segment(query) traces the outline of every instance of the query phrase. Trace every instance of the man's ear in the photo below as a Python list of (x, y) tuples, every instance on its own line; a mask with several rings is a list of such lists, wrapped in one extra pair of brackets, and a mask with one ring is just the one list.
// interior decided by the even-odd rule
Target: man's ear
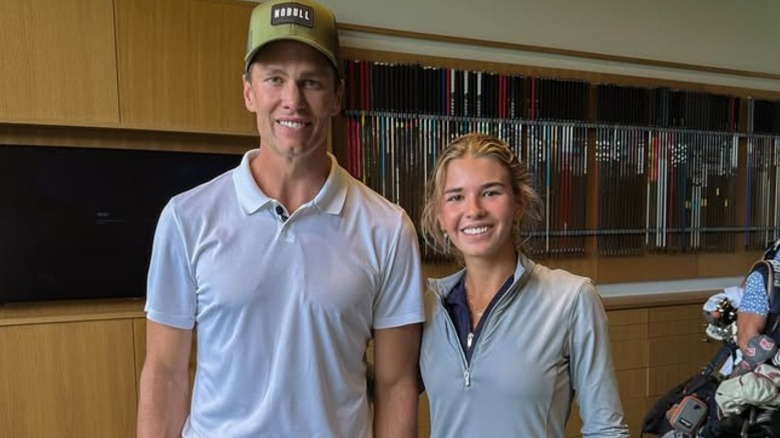
[(251, 81), (248, 75), (251, 74), (251, 68), (248, 72), (242, 75), (243, 85), (243, 94), (245, 105), (247, 110), (254, 113), (256, 109), (255, 104), (253, 90), (253, 86)]
[(333, 106), (331, 110), (331, 116), (335, 116), (341, 113), (342, 109), (343, 109), (345, 84), (343, 79), (338, 79), (338, 84), (335, 93), (336, 97)]

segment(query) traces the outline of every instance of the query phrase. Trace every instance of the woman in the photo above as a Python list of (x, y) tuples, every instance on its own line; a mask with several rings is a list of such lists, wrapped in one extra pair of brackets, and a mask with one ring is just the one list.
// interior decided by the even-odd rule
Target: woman
[(431, 437), (562, 437), (575, 394), (583, 422), (582, 435), (588, 437), (628, 437), (611, 360), (606, 318), (600, 299), (591, 280), (560, 270), (551, 270), (528, 259), (521, 251), (520, 225), (525, 218), (539, 220), (540, 199), (531, 187), (529, 173), (503, 141), (486, 135), (469, 134), (454, 140), (442, 154), (428, 184), (421, 226), (426, 242), (439, 252), (456, 257), (466, 268), (451, 276), (429, 282), (429, 297), (433, 308), (424, 328), (420, 367), (431, 408)]

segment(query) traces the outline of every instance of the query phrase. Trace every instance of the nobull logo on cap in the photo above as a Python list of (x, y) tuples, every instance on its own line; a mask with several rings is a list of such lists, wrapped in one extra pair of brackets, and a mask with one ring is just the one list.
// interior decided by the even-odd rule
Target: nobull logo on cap
[(312, 28), (313, 26), (313, 9), (309, 6), (293, 3), (281, 3), (283, 4), (273, 5), (271, 12), (271, 25), (290, 24), (296, 24)]

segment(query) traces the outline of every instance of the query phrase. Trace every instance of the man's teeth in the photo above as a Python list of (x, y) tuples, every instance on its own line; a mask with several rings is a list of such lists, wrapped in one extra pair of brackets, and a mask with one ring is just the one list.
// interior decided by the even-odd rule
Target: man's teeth
[(487, 226), (482, 226), (484, 227), (470, 228), (465, 228), (463, 231), (465, 234), (472, 235), (480, 234), (488, 231), (489, 227)]
[(278, 123), (283, 126), (295, 129), (303, 128), (306, 124), (302, 122), (288, 121), (279, 121)]

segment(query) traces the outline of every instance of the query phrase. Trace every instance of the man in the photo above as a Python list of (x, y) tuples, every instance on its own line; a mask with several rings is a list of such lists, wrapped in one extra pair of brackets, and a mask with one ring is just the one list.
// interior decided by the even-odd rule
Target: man
[[(738, 310), (737, 323), (737, 344), (743, 351), (747, 351), (749, 341), (755, 337), (764, 334), (771, 309), (766, 279), (756, 270), (752, 270), (745, 281), (744, 290)], [(768, 246), (762, 260), (769, 260), (771, 264), (780, 262), (780, 239)], [(775, 333), (769, 333), (770, 337)]]
[[(423, 314), (419, 253), (413, 225), (403, 210), (373, 192), (347, 174), (327, 151), (331, 118), (340, 112), (344, 87), (339, 74), (337, 29), (332, 12), (309, 0), (273, 1), (258, 5), (251, 16), (243, 95), (247, 109), (255, 114), (260, 140), (259, 149), (247, 152), (238, 168), (172, 199), (161, 214), (155, 238), (148, 283), (147, 312), (147, 356), (141, 378), (138, 435), (142, 437), (366, 437), (373, 436), (415, 436), (417, 407), (416, 367)], [(367, 396), (365, 352), (369, 339), (374, 338), (375, 378), (373, 410)], [(191, 400), (188, 396), (188, 366), (194, 327), (197, 331), (197, 364)]]

